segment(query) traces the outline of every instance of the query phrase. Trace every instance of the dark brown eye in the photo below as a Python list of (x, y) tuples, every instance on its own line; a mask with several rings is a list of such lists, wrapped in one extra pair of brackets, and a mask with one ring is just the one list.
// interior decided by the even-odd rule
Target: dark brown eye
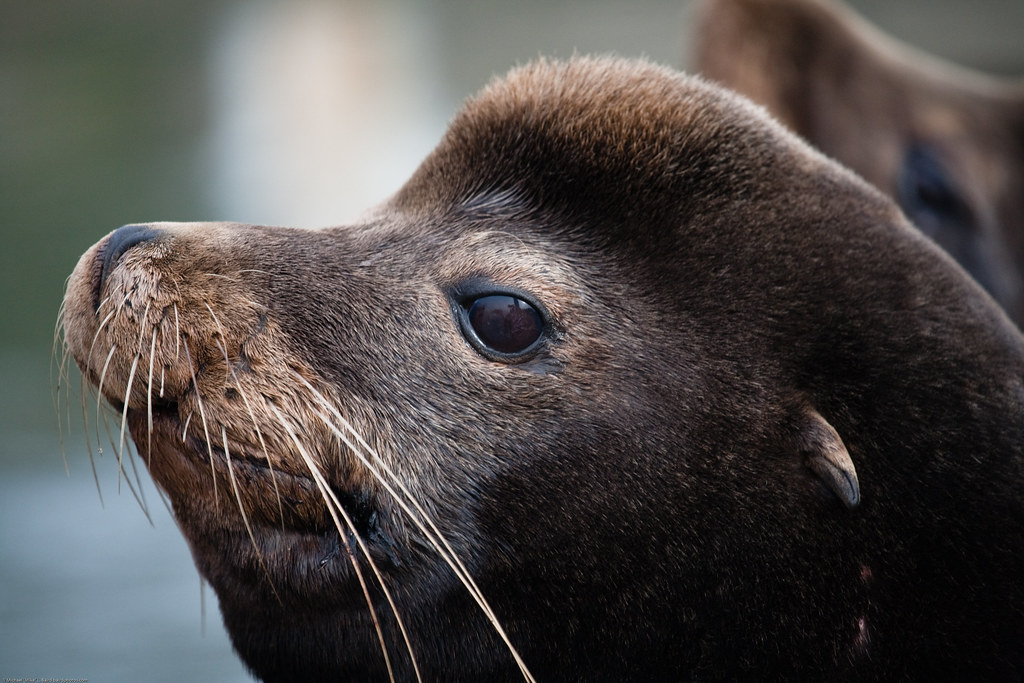
[(468, 309), (468, 322), (479, 341), (489, 350), (503, 354), (519, 354), (530, 348), (541, 336), (544, 330), (544, 322), (539, 312), (529, 303), (517, 297), (503, 294), (495, 294), (481, 297), (473, 301)]

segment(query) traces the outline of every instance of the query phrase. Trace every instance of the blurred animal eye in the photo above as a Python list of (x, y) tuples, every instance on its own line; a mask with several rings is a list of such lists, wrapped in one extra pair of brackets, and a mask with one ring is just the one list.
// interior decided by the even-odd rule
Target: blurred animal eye
[(469, 340), (477, 342), (487, 350), (505, 356), (515, 356), (530, 350), (542, 336), (545, 326), (543, 318), (538, 310), (525, 300), (510, 294), (492, 294), (477, 298), (467, 303), (465, 321), (475, 338)]
[(898, 180), (897, 193), (899, 203), (910, 220), (923, 232), (943, 243), (949, 239), (941, 234), (945, 231), (971, 231), (973, 222), (970, 208), (939, 158), (928, 146), (914, 143), (906, 154)]

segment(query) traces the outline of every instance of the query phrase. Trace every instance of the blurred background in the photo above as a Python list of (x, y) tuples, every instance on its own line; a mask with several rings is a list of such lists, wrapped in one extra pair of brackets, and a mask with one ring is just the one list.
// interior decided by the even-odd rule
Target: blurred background
[[(434, 145), (461, 101), (497, 74), (538, 55), (608, 52), (686, 66), (690, 8), (687, 0), (477, 0), (297, 0), (279, 3), (236, 0), (0, 0), (0, 434), (0, 677), (87, 678), (91, 681), (249, 680), (224, 634), (214, 594), (202, 586), (182, 538), (146, 475), (141, 476), (152, 524), (118, 475), (114, 457), (96, 456), (97, 490), (83, 433), (78, 375), (71, 375), (70, 415), (61, 399), (65, 425), (58, 431), (53, 330), (66, 279), (83, 250), (120, 224), (153, 220), (224, 220), (311, 227), (342, 223), (393, 193)], [(851, 5), (890, 34), (962, 64), (996, 73), (1024, 75), (1024, 3), (1019, 0), (854, 0)]]

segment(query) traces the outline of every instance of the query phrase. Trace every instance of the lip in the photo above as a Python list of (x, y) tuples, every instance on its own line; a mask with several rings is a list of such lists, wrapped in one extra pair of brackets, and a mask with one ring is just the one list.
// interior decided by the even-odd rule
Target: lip
[(250, 534), (271, 538), (281, 533), (328, 537), (336, 544), (339, 538), (353, 536), (329, 500), (335, 497), (355, 527), (355, 531), (374, 551), (375, 559), (395, 560), (394, 541), (386, 529), (388, 515), (379, 506), (375, 495), (358, 485), (348, 486), (333, 480), (332, 472), (322, 469), (331, 496), (321, 490), (311, 473), (300, 470), (287, 466), (286, 458), (275, 459), (274, 450), (266, 453), (262, 445), (237, 442), (237, 430), (227, 429), (228, 449), (224, 446), (222, 425), (210, 423), (204, 430), (199, 413), (187, 418), (181, 414), (180, 397), (149, 396), (142, 405), (125, 404), (123, 395), (109, 392), (109, 381), (102, 396), (120, 418), (122, 414), (139, 458), (176, 509), (211, 510), (197, 532), (218, 529), (222, 532)]
[[(375, 507), (360, 506), (358, 496), (331, 487), (356, 530), (335, 523), (324, 497), (311, 476), (280, 470), (263, 457), (231, 450), (229, 468), (224, 450), (187, 433), (183, 440), (184, 425), (170, 403), (152, 411), (152, 455), (147, 457), (149, 415), (145, 409), (129, 409), (126, 419), (140, 458), (171, 501), (177, 523), (194, 548), (203, 548), (201, 556), (217, 558), (210, 562), (219, 568), (207, 578), (220, 590), (245, 592), (244, 600), (278, 600), (267, 588), (271, 583), (276, 591), (299, 590), (305, 599), (329, 599), (358, 611), (365, 609), (365, 599), (356, 582), (355, 563), (368, 572), (356, 539), (358, 533), (379, 571), (392, 570), (402, 565), (393, 537), (385, 531)], [(238, 514), (244, 504), (245, 516)]]
[[(148, 466), (153, 476), (172, 498), (214, 496), (213, 487), (230, 492), (236, 487), (245, 494), (246, 503), (267, 503), (246, 508), (249, 516), (257, 520), (264, 517), (280, 528), (282, 524), (294, 530), (319, 532), (333, 526), (321, 493), (310, 476), (272, 466), (267, 457), (242, 449), (227, 451), (211, 439), (211, 444), (186, 431), (174, 402), (153, 403), (152, 410), (128, 408), (126, 420), (141, 458)], [(192, 486), (182, 486), (186, 481)]]
[[(339, 530), (323, 493), (309, 474), (290, 471), (274, 466), (267, 457), (243, 449), (230, 451), (230, 466), (227, 452), (215, 442), (209, 443), (185, 431), (174, 402), (165, 402), (152, 408), (152, 438), (149, 431), (150, 415), (145, 409), (129, 409), (127, 415), (128, 425), (141, 457), (153, 475), (174, 501), (179, 497), (192, 498), (227, 494), (230, 500), (240, 498), (245, 501), (247, 522), (271, 535), (285, 530), (302, 534), (337, 537)], [(376, 561), (399, 565), (393, 539), (385, 530), (375, 499), (368, 493), (328, 485), (355, 527), (355, 532), (372, 548)], [(344, 535), (354, 548), (354, 535), (352, 529), (344, 528)], [(220, 506), (224, 515), (237, 505)], [(151, 442), (153, 453), (147, 458), (147, 447)], [(214, 495), (211, 477), (220, 493)]]

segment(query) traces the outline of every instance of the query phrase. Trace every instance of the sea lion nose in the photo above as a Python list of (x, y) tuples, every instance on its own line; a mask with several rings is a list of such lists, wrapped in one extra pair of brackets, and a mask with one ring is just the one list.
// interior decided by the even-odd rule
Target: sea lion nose
[(130, 224), (120, 227), (111, 234), (103, 251), (101, 276), (98, 285), (101, 289), (112, 269), (124, 253), (136, 245), (150, 241), (161, 235), (162, 231), (149, 225)]
[(122, 255), (134, 246), (153, 240), (161, 235), (163, 231), (150, 225), (131, 224), (120, 227), (111, 234), (107, 241), (106, 245), (102, 248), (98, 257), (102, 264), (99, 278), (94, 284), (94, 307), (98, 307), (101, 292), (108, 277)]

